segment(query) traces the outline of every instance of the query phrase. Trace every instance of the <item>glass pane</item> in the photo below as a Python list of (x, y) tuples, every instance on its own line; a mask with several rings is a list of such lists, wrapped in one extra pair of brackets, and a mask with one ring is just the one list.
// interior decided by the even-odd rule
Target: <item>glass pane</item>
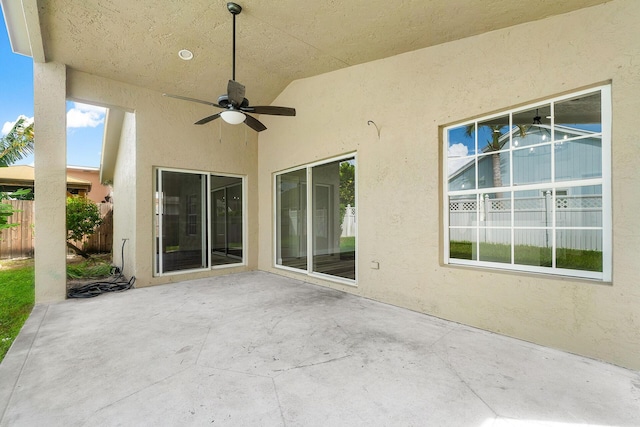
[(551, 150), (550, 145), (545, 145), (515, 150), (513, 152), (513, 175), (514, 185), (518, 185), (548, 182), (551, 180)]
[(478, 123), (478, 152), (483, 153), (504, 150), (510, 148), (509, 136), (509, 116), (505, 115)]
[(561, 268), (591, 271), (602, 272), (602, 230), (557, 230), (556, 247), (556, 267)]
[(448, 179), (449, 186), (448, 187), (449, 191), (476, 189), (475, 179), (476, 175), (475, 157), (464, 157), (462, 158), (452, 158), (448, 160), (448, 170), (449, 174)]
[(554, 106), (556, 133), (561, 132), (567, 132), (576, 136), (581, 133), (602, 132), (601, 103), (601, 91), (558, 102)]
[(470, 259), (475, 259), (476, 234), (477, 230), (474, 228), (451, 228), (449, 231), (450, 258), (472, 260)]
[(227, 211), (228, 209), (227, 217), (228, 225), (227, 236), (227, 251), (229, 256), (242, 258), (243, 250), (243, 245), (242, 220), (243, 216), (242, 195), (242, 186), (241, 183), (228, 187), (227, 192)]
[(502, 192), (500, 193), (486, 193), (482, 195), (479, 208), (480, 214), (480, 226), (501, 227), (511, 227), (511, 192)]
[(306, 168), (277, 176), (276, 184), (277, 198), (277, 264), (307, 270), (307, 232), (306, 228), (307, 220), (306, 189)]
[(313, 229), (313, 271), (355, 280), (355, 259), (356, 251), (355, 240), (356, 236), (355, 217), (355, 159), (349, 159), (325, 164), (312, 168), (313, 192), (313, 215), (312, 219)]
[(540, 190), (518, 191), (514, 192), (514, 227), (551, 227), (553, 224), (553, 202), (551, 189), (538, 189)]
[(542, 230), (538, 229), (518, 229), (514, 231), (515, 242), (514, 243), (514, 264), (552, 267), (552, 253), (551, 248), (552, 244), (553, 232), (551, 229)]
[(224, 188), (216, 190), (212, 190), (212, 207), (211, 205), (212, 213), (212, 249), (213, 253), (226, 253), (226, 192)]
[(460, 126), (447, 130), (448, 150), (448, 158), (456, 158), (476, 155), (475, 140), (475, 127), (474, 123), (469, 125)]
[(242, 178), (211, 175), (211, 201), (212, 257), (212, 265), (218, 265), (238, 263), (242, 262), (243, 252), (242, 240), (243, 236)]
[(602, 186), (593, 186), (573, 187), (561, 192), (564, 194), (556, 194), (556, 227), (602, 227)]
[(481, 228), (479, 231), (479, 240), (480, 244), (479, 255), (479, 260), (482, 261), (509, 263), (511, 262), (511, 233), (510, 229)]
[(550, 104), (541, 106), (513, 114), (513, 124), (514, 126), (513, 141), (513, 147), (524, 147), (551, 141), (551, 111)]
[(510, 230), (506, 229), (497, 229), (492, 227), (511, 227), (511, 192), (505, 193), (488, 193), (481, 195), (481, 199), (479, 208), (480, 212), (480, 225), (487, 227), (479, 229), (479, 240), (480, 244), (479, 253), (479, 260), (483, 261), (500, 262), (510, 262), (511, 255), (511, 251), (510, 247), (511, 243)]
[[(562, 139), (554, 143), (555, 157), (555, 177), (556, 181), (576, 180), (590, 178), (598, 178), (602, 177), (602, 139), (600, 135), (589, 137), (571, 140)], [(568, 133), (563, 136), (573, 136)]]
[(476, 225), (477, 221), (477, 195), (462, 195), (460, 196), (451, 196), (449, 199), (449, 226), (469, 226)]
[(162, 240), (161, 257), (162, 271), (165, 272), (203, 268), (207, 267), (205, 232), (207, 232), (204, 220), (205, 214), (203, 196), (206, 185), (205, 176), (200, 174), (162, 171), (161, 175), (163, 195)]
[(478, 157), (478, 188), (486, 188), (507, 186), (510, 185), (510, 159), (509, 152), (494, 152), (490, 154), (484, 155)]

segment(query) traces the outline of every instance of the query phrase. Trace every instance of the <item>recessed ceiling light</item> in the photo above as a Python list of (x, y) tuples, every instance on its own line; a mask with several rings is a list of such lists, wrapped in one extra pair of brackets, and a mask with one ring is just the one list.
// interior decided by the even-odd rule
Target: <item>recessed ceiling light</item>
[(192, 59), (193, 57), (194, 56), (192, 52), (186, 49), (183, 49), (178, 52), (178, 56), (183, 60), (187, 61)]

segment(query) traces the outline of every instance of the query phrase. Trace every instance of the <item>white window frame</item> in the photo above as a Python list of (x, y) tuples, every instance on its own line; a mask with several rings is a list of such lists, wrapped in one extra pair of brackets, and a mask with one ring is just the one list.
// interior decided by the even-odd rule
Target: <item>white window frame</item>
[[(245, 266), (248, 258), (247, 238), (247, 178), (243, 175), (196, 170), (162, 167), (154, 167), (153, 172), (153, 193), (159, 192), (154, 199), (154, 205), (158, 201), (156, 206), (154, 206), (153, 247), (153, 277), (169, 276), (234, 267)], [(206, 253), (207, 261), (207, 266), (203, 268), (189, 269), (166, 272), (162, 271), (162, 263), (160, 262), (159, 249), (162, 245), (163, 209), (164, 209), (163, 202), (162, 182), (159, 178), (162, 172), (173, 172), (206, 176), (206, 187), (203, 191), (202, 216), (206, 224), (207, 234), (203, 237), (206, 244), (206, 251), (210, 252), (212, 247), (210, 198), (211, 196), (211, 175), (236, 178), (241, 179), (242, 191), (242, 233), (243, 247), (242, 258), (239, 262), (219, 265), (212, 265), (211, 253)], [(154, 213), (157, 208), (157, 214)]]
[[(275, 268), (347, 285), (357, 287), (358, 279), (358, 264), (359, 244), (358, 239), (359, 233), (357, 228), (356, 230), (355, 243), (356, 247), (355, 272), (355, 280), (345, 278), (313, 271), (313, 203), (313, 188), (312, 171), (314, 167), (326, 164), (353, 158), (356, 167), (355, 190), (356, 208), (358, 205), (358, 166), (357, 153), (353, 152), (347, 154), (287, 169), (275, 172), (272, 177), (273, 199), (273, 243), (272, 247), (273, 251), (272, 264)], [(278, 200), (279, 194), (277, 184), (277, 180), (278, 176), (288, 173), (306, 169), (306, 201), (307, 253), (307, 268), (304, 270), (286, 266), (278, 263), (278, 234), (279, 230), (278, 211)], [(356, 225), (358, 223), (359, 209), (356, 209), (355, 218)]]
[[(444, 264), (470, 266), (548, 274), (599, 280), (605, 282), (612, 282), (612, 212), (611, 181), (611, 126), (612, 120), (611, 85), (607, 84), (548, 99), (520, 107), (446, 126), (443, 130), (443, 159), (441, 163), (443, 176), (443, 202), (442, 210), (444, 230)], [(550, 182), (519, 185), (513, 185), (513, 162), (510, 161), (510, 180), (507, 186), (467, 190), (449, 190), (448, 165), (449, 130), (472, 124), (477, 124), (489, 120), (551, 104), (552, 106), (561, 101), (591, 94), (601, 92), (602, 162), (602, 178), (565, 181), (555, 181), (555, 160), (552, 153), (551, 176)], [(494, 227), (509, 229), (511, 233), (511, 263), (506, 263), (450, 258), (450, 208), (449, 197), (459, 195), (477, 195), (481, 193), (511, 192), (512, 201), (516, 191), (552, 189), (555, 198), (555, 190), (562, 191), (571, 186), (601, 185), (602, 189), (602, 227), (593, 227), (598, 230), (602, 229), (602, 272), (597, 272), (559, 268), (555, 266), (556, 251), (555, 232), (566, 228), (555, 226), (555, 205), (553, 209), (553, 222), (551, 230), (553, 238), (552, 253), (553, 267), (532, 266), (514, 263), (514, 231), (519, 228), (512, 224), (508, 227)], [(511, 157), (515, 147), (510, 141), (509, 148), (502, 151)], [(476, 148), (475, 161), (483, 155)], [(555, 125), (552, 112), (551, 117), (552, 130)], [(478, 170), (476, 166), (476, 187), (478, 180)], [(511, 203), (512, 217), (515, 204)], [(475, 226), (476, 232), (482, 227)], [(590, 227), (581, 227), (582, 230)]]

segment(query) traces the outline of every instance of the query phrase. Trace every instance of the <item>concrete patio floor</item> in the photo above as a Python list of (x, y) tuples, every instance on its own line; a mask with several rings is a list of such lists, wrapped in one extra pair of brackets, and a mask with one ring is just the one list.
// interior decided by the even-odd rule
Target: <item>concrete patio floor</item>
[(86, 300), (69, 300), (61, 303), (37, 306), (0, 367), (0, 426), (158, 426), (162, 425), (305, 426), (411, 425), (428, 426), (640, 426), (640, 373), (483, 331), (264, 272), (252, 272), (127, 291)]

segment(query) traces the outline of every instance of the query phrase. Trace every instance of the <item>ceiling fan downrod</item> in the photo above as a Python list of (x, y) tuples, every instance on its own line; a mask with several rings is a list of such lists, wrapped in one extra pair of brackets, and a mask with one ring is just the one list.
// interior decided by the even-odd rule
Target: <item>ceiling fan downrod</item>
[(245, 97), (245, 86), (235, 80), (236, 56), (236, 15), (240, 14), (242, 10), (241, 6), (230, 1), (227, 5), (228, 10), (233, 16), (233, 61), (232, 80), (228, 80), (227, 93), (219, 97), (217, 102), (206, 101), (177, 95), (164, 94), (162, 95), (193, 102), (204, 104), (221, 109), (221, 111), (203, 118), (195, 123), (197, 125), (203, 125), (219, 118), (230, 124), (239, 124), (244, 122), (246, 125), (257, 132), (263, 131), (267, 129), (265, 125), (250, 114), (282, 116), (296, 116), (296, 108), (274, 106), (270, 105), (266, 106), (255, 106), (249, 105), (249, 101)]
[(235, 74), (236, 68), (236, 15), (240, 14), (242, 10), (241, 6), (237, 4), (232, 2), (228, 2), (227, 7), (228, 11), (233, 15), (233, 42), (232, 47), (233, 51), (232, 60), (232, 80), (236, 80), (236, 72)]

